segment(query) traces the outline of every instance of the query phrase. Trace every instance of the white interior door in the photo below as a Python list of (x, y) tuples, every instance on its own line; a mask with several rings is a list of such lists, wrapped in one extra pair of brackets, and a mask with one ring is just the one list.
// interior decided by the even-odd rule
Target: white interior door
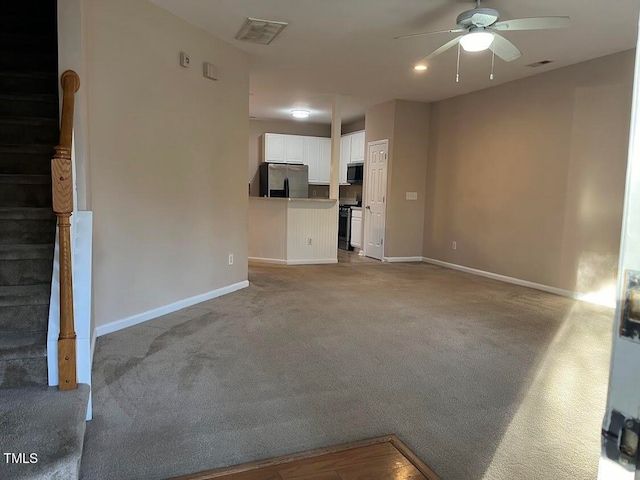
[(388, 150), (388, 141), (384, 141), (371, 143), (368, 147), (367, 166), (365, 181), (365, 206), (363, 210), (363, 217), (365, 232), (365, 255), (382, 261), (384, 254), (384, 246), (387, 176)]
[(620, 253), (616, 316), (614, 324), (614, 335), (607, 407), (603, 424), (603, 445), (598, 479), (606, 480), (640, 480), (638, 437), (640, 433), (640, 343), (640, 98), (640, 49), (637, 49), (636, 58), (628, 166)]

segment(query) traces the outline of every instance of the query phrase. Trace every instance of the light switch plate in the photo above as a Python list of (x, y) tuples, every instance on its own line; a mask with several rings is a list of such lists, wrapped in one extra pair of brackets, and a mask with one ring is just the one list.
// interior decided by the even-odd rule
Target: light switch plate
[(203, 76), (208, 79), (216, 81), (217, 80), (218, 80), (217, 68), (212, 64), (204, 61), (203, 66)]
[(417, 192), (406, 192), (406, 200), (416, 200), (418, 199), (418, 195)]

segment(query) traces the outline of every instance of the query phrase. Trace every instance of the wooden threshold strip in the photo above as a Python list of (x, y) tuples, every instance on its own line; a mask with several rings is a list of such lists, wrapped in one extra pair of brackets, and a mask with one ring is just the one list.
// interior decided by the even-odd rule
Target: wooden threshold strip
[[(350, 473), (348, 478), (358, 478), (358, 472), (372, 468), (373, 463), (385, 456), (390, 459), (389, 455), (402, 456), (408, 461), (406, 466), (407, 472), (406, 477), (394, 475), (396, 479), (405, 478), (415, 480), (422, 478), (429, 480), (441, 480), (439, 476), (407, 447), (396, 435), (387, 435), (370, 439), (322, 448), (304, 452), (228, 467), (177, 477), (173, 480), (197, 480), (224, 479), (233, 480), (237, 479), (286, 479), (294, 476), (303, 480), (307, 475), (303, 472), (308, 471), (308, 479), (322, 473), (336, 475), (321, 477), (340, 479), (344, 477), (339, 472)], [(399, 465), (394, 460), (390, 465)]]

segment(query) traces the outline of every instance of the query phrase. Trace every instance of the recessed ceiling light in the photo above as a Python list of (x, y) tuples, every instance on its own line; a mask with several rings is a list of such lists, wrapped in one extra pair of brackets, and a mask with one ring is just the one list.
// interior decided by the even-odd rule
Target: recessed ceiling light
[(296, 109), (291, 111), (291, 115), (295, 118), (299, 118), (302, 119), (304, 118), (308, 118), (310, 114), (309, 110)]
[(422, 64), (419, 64), (414, 66), (414, 70), (419, 71), (423, 71), (427, 70), (428, 67), (427, 66)]

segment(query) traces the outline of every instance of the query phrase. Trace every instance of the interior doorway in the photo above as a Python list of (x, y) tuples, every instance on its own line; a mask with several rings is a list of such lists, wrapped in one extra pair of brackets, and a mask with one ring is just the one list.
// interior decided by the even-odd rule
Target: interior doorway
[(365, 180), (365, 206), (363, 210), (364, 232), (364, 255), (382, 261), (384, 257), (384, 246), (386, 203), (387, 177), (388, 153), (388, 140), (381, 141), (369, 142), (368, 147)]

